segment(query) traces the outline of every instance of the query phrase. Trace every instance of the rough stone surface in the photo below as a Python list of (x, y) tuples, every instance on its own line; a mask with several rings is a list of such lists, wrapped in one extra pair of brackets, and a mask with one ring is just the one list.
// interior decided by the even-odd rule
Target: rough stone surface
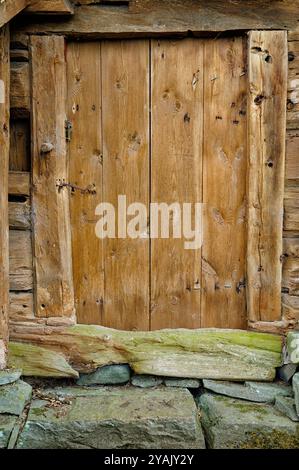
[(199, 398), (199, 405), (201, 413), (201, 422), (204, 428), (207, 442), (209, 447), (218, 449), (225, 448), (244, 448), (253, 449), (264, 448), (268, 449), (277, 448), (299, 448), (299, 425), (293, 422), (283, 415), (273, 407), (267, 404), (247, 402), (218, 395), (213, 395), (206, 393)]
[(200, 384), (201, 386), (201, 381), (196, 379), (191, 379), (169, 378), (165, 378), (163, 382), (166, 386), (171, 387), (193, 388), (199, 388)]
[(299, 415), (299, 373), (296, 373), (293, 377), (293, 378), (292, 382), (295, 399), (296, 410), (298, 415)]
[(284, 365), (278, 369), (278, 377), (285, 382), (288, 383), (296, 372), (297, 366), (298, 365), (291, 363), (289, 363)]
[(299, 332), (297, 331), (293, 331), (288, 333), (287, 338), (287, 351), (289, 356), (292, 363), (299, 364)]
[(132, 384), (136, 387), (145, 388), (155, 387), (160, 385), (164, 382), (162, 378), (148, 375), (134, 375), (131, 380)]
[(65, 400), (58, 406), (51, 406), (51, 402), (44, 398), (32, 401), (28, 419), (18, 441), (18, 448), (81, 448), (114, 449), (139, 448), (144, 449), (205, 448), (204, 439), (198, 416), (198, 412), (191, 394), (187, 390), (164, 388), (144, 390), (132, 387), (126, 388), (124, 393), (124, 387), (107, 387), (99, 388), (96, 395), (93, 390), (87, 389), (84, 396), (74, 396), (71, 392), (64, 394)]
[(18, 418), (16, 416), (6, 415), (0, 415), (0, 449), (6, 448), (8, 445), (10, 438), (12, 432)]
[(293, 392), (292, 387), (283, 383), (272, 383), (250, 382), (245, 382), (246, 387), (247, 387), (252, 391), (259, 395), (262, 401), (268, 402), (270, 403), (274, 403), (277, 396), (286, 396), (290, 397), (293, 396)]
[(275, 402), (275, 408), (277, 409), (283, 414), (293, 421), (297, 422), (299, 421), (299, 417), (297, 414), (295, 406), (295, 402), (294, 398), (290, 397), (277, 396)]
[(259, 393), (254, 390), (252, 390), (248, 387), (241, 384), (230, 382), (219, 381), (209, 380), (203, 380), (203, 384), (205, 388), (219, 394), (235, 398), (239, 398), (245, 400), (256, 402), (272, 402), (272, 395), (270, 399), (268, 395), (264, 395)]
[(0, 414), (3, 413), (14, 415), (18, 415), (18, 416), (22, 413), (25, 406), (30, 400), (32, 392), (32, 387), (28, 384), (20, 380), (11, 384), (8, 384), (0, 387)]
[(129, 366), (125, 364), (118, 365), (110, 365), (102, 367), (98, 369), (94, 372), (90, 374), (82, 374), (77, 381), (77, 385), (106, 385), (123, 384), (129, 382), (131, 374), (131, 371)]
[(0, 386), (12, 383), (16, 381), (20, 378), (22, 374), (22, 370), (20, 369), (8, 369), (4, 370), (1, 370), (0, 373)]

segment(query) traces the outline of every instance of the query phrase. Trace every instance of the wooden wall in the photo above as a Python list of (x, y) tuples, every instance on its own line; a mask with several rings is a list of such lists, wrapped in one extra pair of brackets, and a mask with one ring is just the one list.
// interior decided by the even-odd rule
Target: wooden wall
[[(30, 167), (30, 74), (28, 45), (27, 36), (20, 33), (14, 33), (11, 44), (11, 59), (12, 63), (11, 78), (11, 141), (10, 162), (9, 199), (10, 243), (10, 317), (13, 322), (34, 320), (33, 307), (33, 289), (34, 291), (31, 224)], [(289, 47), (289, 67), (287, 115), (286, 162), (284, 216), (284, 233), (282, 297), (283, 305), (281, 321), (278, 326), (279, 331), (298, 326), (299, 316), (299, 34), (290, 32), (288, 41)]]

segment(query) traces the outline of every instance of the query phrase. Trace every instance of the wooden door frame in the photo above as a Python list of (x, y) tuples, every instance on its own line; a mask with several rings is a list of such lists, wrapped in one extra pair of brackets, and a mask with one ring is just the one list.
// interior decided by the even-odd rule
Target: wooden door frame
[[(248, 38), (248, 120), (248, 167), (247, 210), (248, 232), (247, 259), (247, 274), (246, 285), (248, 304), (248, 329), (281, 333), (282, 329), (281, 310), (281, 301), (276, 301), (280, 296), (282, 268), (281, 264), (282, 246), (282, 221), (284, 178), (287, 81), (287, 31), (248, 31)], [(36, 324), (41, 334), (43, 334), (43, 326), (69, 326), (75, 323), (75, 317), (69, 312), (66, 316), (62, 311), (54, 316), (50, 316), (44, 318), (40, 315)], [(267, 315), (267, 307), (260, 302), (261, 294), (271, 286), (271, 296), (276, 298), (275, 309)], [(58, 42), (70, 35), (56, 36), (55, 31), (47, 36), (38, 36), (40, 44), (46, 43), (51, 37)], [(12, 328), (12, 338), (17, 339), (25, 334), (27, 326), (23, 324), (18, 326), (24, 330), (19, 335), (17, 330)], [(38, 157), (40, 150), (40, 144), (47, 141), (48, 136), (39, 135), (39, 143), (35, 151)], [(73, 281), (69, 276), (71, 268), (71, 255), (69, 265), (65, 267), (68, 277), (69, 287)], [(50, 92), (43, 96), (52, 107), (53, 98)], [(65, 215), (69, 214), (67, 198), (64, 196)], [(262, 223), (266, 216), (272, 222), (269, 227)], [(270, 276), (275, 272), (274, 295)], [(280, 74), (279, 87), (276, 86), (277, 70)], [(59, 60), (63, 61), (62, 48), (59, 47)], [(66, 242), (67, 233), (64, 231), (62, 239)], [(62, 131), (63, 120), (60, 120), (60, 136)], [(36, 135), (32, 135), (32, 141), (36, 142)], [(275, 268), (269, 266), (269, 259)], [(117, 31), (112, 37), (118, 38)], [(122, 32), (118, 36), (125, 39)], [(263, 117), (268, 117), (267, 124)], [(262, 198), (264, 205), (259, 205)], [(269, 127), (269, 119), (273, 120)], [(260, 147), (255, 141), (261, 142)], [(47, 64), (43, 63), (44, 69)], [(57, 174), (55, 178), (60, 179)], [(149, 37), (150, 32), (145, 36)]]

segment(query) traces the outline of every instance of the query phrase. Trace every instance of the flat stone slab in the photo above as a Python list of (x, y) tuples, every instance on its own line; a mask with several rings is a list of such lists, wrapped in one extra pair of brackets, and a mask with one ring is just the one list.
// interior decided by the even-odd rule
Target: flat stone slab
[(228, 448), (261, 449), (260, 448), (272, 449), (279, 448), (283, 449), (299, 447), (299, 424), (292, 421), (283, 415), (273, 407), (267, 404), (254, 403), (222, 396), (205, 393), (198, 400), (201, 416), (201, 423), (204, 428), (207, 442), (209, 447), (217, 449)]
[(125, 364), (118, 365), (110, 365), (102, 367), (98, 369), (94, 372), (89, 374), (81, 374), (79, 379), (75, 382), (79, 385), (109, 385), (122, 384), (126, 383), (130, 381), (131, 374), (131, 370), (129, 366)]
[(6, 415), (0, 415), (0, 449), (7, 448), (7, 447), (9, 443), (10, 437), (18, 418), (16, 416)]
[(299, 416), (297, 415), (294, 398), (289, 397), (278, 396), (276, 399), (275, 404), (275, 408), (277, 409), (283, 414), (293, 421), (298, 422), (299, 422)]
[(293, 391), (291, 386), (281, 383), (272, 383), (250, 382), (245, 382), (245, 386), (250, 390), (258, 395), (262, 401), (271, 403), (275, 402), (276, 397), (280, 396), (291, 397), (293, 396)]
[(143, 388), (157, 387), (163, 383), (163, 379), (160, 377), (153, 376), (149, 375), (134, 375), (132, 378), (131, 382), (133, 386)]
[(30, 400), (32, 392), (32, 387), (28, 384), (20, 380), (11, 384), (8, 384), (0, 387), (0, 414), (3, 413), (19, 416), (23, 411), (23, 410), (26, 405)]
[(205, 444), (202, 430), (199, 422), (198, 411), (192, 396), (187, 390), (166, 388), (142, 389), (131, 387), (99, 387), (95, 390), (86, 389), (83, 396), (83, 389), (74, 393), (69, 386), (67, 392), (57, 394), (57, 398), (63, 398), (63, 402), (48, 401), (47, 393), (53, 394), (53, 389), (45, 392), (45, 396), (38, 399), (33, 400), (27, 421), (18, 441), (17, 448), (45, 448), (49, 449), (62, 448), (70, 449), (75, 448), (119, 449), (126, 448), (157, 449), (173, 449), (204, 448)]
[(295, 404), (297, 413), (299, 416), (299, 372), (293, 376), (292, 383), (295, 399)]
[(299, 332), (293, 331), (288, 333), (287, 338), (287, 348), (288, 354), (292, 363), (297, 364), (299, 364)]
[(175, 378), (165, 378), (163, 382), (167, 387), (178, 387), (195, 389), (200, 387), (199, 386), (201, 385), (201, 381), (197, 379), (191, 379), (185, 378), (187, 379)]
[(12, 383), (16, 381), (20, 378), (22, 374), (22, 370), (20, 369), (8, 369), (4, 370), (1, 370), (0, 373), (0, 386)]
[(284, 365), (278, 369), (278, 375), (280, 379), (287, 383), (288, 382), (292, 379), (293, 375), (296, 373), (297, 365), (292, 363), (284, 364)]
[(252, 390), (248, 387), (241, 384), (231, 382), (221, 381), (207, 380), (203, 380), (203, 384), (205, 388), (219, 394), (235, 398), (239, 398), (245, 400), (255, 402), (268, 402), (269, 400), (268, 395), (265, 399), (265, 396), (261, 395), (254, 390)]

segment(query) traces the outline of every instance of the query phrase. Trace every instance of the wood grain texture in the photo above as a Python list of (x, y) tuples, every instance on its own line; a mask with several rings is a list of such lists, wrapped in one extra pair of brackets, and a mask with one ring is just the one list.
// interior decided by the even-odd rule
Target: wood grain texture
[(289, 40), (293, 37), (289, 33), (288, 40), (288, 83), (287, 108), (287, 129), (299, 129), (299, 36), (297, 40)]
[(9, 228), (8, 221), (8, 179), (9, 157), (9, 122), (10, 112), (9, 96), (10, 78), (9, 55), (9, 28), (5, 27), (0, 30), (0, 125), (0, 217), (0, 369), (4, 368), (6, 364), (6, 348), (8, 340), (8, 314), (9, 298), (8, 294), (9, 286), (9, 255), (8, 232)]
[[(32, 199), (34, 228), (34, 250), (36, 289), (36, 299), (35, 312), (37, 317), (64, 316), (72, 316), (74, 311), (74, 302), (69, 204), (69, 193), (68, 188), (61, 186), (68, 179), (65, 131), (66, 107), (66, 70), (64, 37), (31, 37), (32, 73), (32, 173), (33, 184)], [(46, 154), (41, 154), (41, 147), (44, 142), (53, 144), (53, 150)]]
[(25, 11), (27, 13), (33, 14), (52, 15), (71, 15), (75, 12), (71, 1), (69, 0), (31, 0), (29, 5)]
[(292, 231), (298, 234), (299, 230), (299, 187), (295, 186), (286, 187), (284, 195), (284, 212), (283, 227), (285, 231)]
[(28, 198), (24, 198), (23, 202), (17, 202), (9, 201), (8, 205), (9, 221), (9, 229), (26, 230), (30, 230), (32, 226), (31, 211), (31, 204)]
[(8, 194), (11, 195), (15, 195), (19, 196), (20, 195), (29, 196), (30, 194), (30, 185), (31, 187), (30, 178), (30, 173), (28, 172), (20, 172), (10, 171), (9, 173), (8, 184)]
[(3, 0), (0, 4), (0, 28), (1, 28), (6, 24), (29, 5), (29, 0)]
[(282, 284), (282, 288), (284, 292), (292, 295), (299, 296), (299, 258), (288, 257), (284, 259), (283, 265)]
[(248, 110), (249, 116), (248, 133), (249, 151), (248, 184), (248, 208), (247, 289), (248, 313), (251, 320), (273, 321), (281, 319), (281, 281), (282, 269), (281, 265), (282, 245), (282, 211), (284, 188), (286, 114), (285, 110), (287, 83), (287, 37), (285, 32), (280, 31), (262, 32), (254, 31), (249, 34), (248, 52), (249, 82), (249, 91)]
[(18, 119), (11, 122), (10, 137), (10, 150), (9, 169), (13, 171), (30, 171), (31, 156), (30, 155), (30, 125), (29, 120), (25, 119)]
[[(103, 151), (103, 200), (118, 207), (118, 195), (126, 195), (127, 207), (132, 203), (139, 202), (149, 206), (149, 46), (147, 41), (118, 41), (102, 43)], [(145, 238), (108, 238), (104, 240), (105, 261), (104, 259), (105, 283), (103, 325), (130, 330), (147, 330), (149, 326), (149, 240)], [(140, 226), (141, 231), (147, 234), (147, 227)]]
[(203, 259), (202, 274), (202, 302), (201, 306), (203, 318), (202, 326), (210, 327), (246, 328), (245, 271), (246, 233), (245, 221), (246, 209), (246, 159), (247, 155), (246, 132), (247, 119), (246, 114), (246, 56), (245, 43), (241, 37), (232, 39), (208, 40), (205, 45), (204, 71), (205, 69), (204, 110), (204, 139), (203, 200), (205, 207), (203, 222), (203, 240), (202, 255)]
[(125, 37), (175, 35), (185, 36), (190, 32), (197, 34), (209, 32), (216, 36), (215, 32), (248, 30), (255, 29), (277, 29), (294, 30), (298, 29), (298, 1), (290, 0), (270, 2), (266, 0), (238, 0), (227, 3), (223, 9), (223, 0), (214, 0), (207, 2), (203, 0), (162, 0), (152, 0), (148, 1), (137, 2), (130, 8), (122, 8), (118, 6), (84, 5), (76, 7), (74, 15), (66, 21), (58, 22), (54, 20), (45, 22), (36, 21), (26, 22), (19, 20), (17, 24), (18, 29), (23, 32), (65, 34), (73, 37), (104, 38), (115, 38), (117, 34)]
[(27, 231), (10, 230), (9, 237), (9, 262), (10, 290), (15, 291), (27, 291), (33, 289), (33, 267), (32, 265), (33, 261), (31, 237), (31, 232)]
[(101, 43), (70, 43), (67, 50), (68, 84), (68, 118), (72, 121), (73, 133), (69, 148), (70, 183), (77, 188), (83, 188), (73, 190), (70, 199), (72, 239), (73, 269), (76, 313), (78, 323), (102, 324), (103, 319), (104, 293), (103, 252), (102, 241), (96, 238), (95, 227), (98, 219), (95, 213), (95, 209), (102, 200), (103, 183), (102, 156), (102, 138), (101, 67)]
[[(286, 172), (285, 176), (286, 180), (292, 184), (299, 184), (299, 130), (288, 130), (286, 137)], [(299, 74), (299, 68), (298, 71)]]
[[(186, 40), (182, 41), (164, 40), (153, 40), (152, 45), (152, 85), (151, 166), (151, 202), (168, 204), (179, 203), (181, 211), (183, 203), (191, 203), (193, 215), (195, 211), (194, 204), (202, 202), (202, 150), (203, 128), (203, 44), (201, 40)], [(151, 239), (151, 330), (171, 327), (198, 328), (201, 323), (200, 307), (201, 249), (191, 250), (186, 249), (184, 235), (179, 239), (173, 238), (173, 229), (170, 229), (170, 238), (155, 238)], [(179, 213), (165, 213), (169, 218), (171, 226), (177, 215), (181, 217)]]
[(30, 93), (30, 89), (29, 62), (11, 62), (11, 94), (10, 98), (11, 102), (11, 107), (14, 111), (13, 112), (17, 112), (19, 116), (28, 116), (30, 113), (31, 104)]
[(34, 312), (34, 301), (33, 292), (10, 292), (9, 320), (17, 321), (21, 318), (24, 322), (24, 319), (30, 320), (30, 321), (35, 319)]

